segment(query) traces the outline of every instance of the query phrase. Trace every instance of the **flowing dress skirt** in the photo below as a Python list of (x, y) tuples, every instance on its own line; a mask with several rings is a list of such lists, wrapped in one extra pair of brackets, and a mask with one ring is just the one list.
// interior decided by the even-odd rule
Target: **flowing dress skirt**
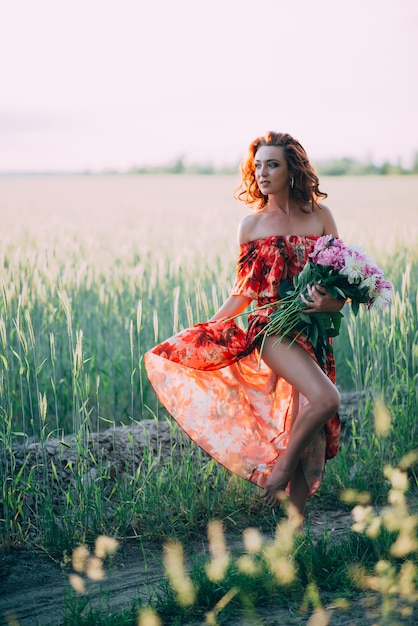
[[(257, 335), (267, 319), (254, 316), (249, 318), (249, 327), (245, 333), (233, 320), (220, 319), (196, 325), (179, 333), (145, 354), (145, 365), (150, 381), (164, 407), (196, 444), (225, 467), (243, 478), (263, 487), (279, 455), (286, 449), (293, 415), (306, 403), (306, 399), (284, 379), (279, 377), (259, 359)], [(340, 426), (338, 415), (334, 415), (302, 454), (302, 466), (311, 496), (321, 485), (326, 459), (333, 457), (337, 452)], [(331, 353), (325, 365), (326, 373), (335, 384), (335, 364)], [(311, 344), (301, 336), (297, 341), (315, 359)]]

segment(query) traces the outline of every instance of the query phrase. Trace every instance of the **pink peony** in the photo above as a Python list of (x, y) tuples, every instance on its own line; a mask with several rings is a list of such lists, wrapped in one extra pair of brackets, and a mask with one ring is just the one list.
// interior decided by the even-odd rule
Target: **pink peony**
[(309, 256), (317, 265), (328, 266), (332, 266), (336, 271), (344, 267), (344, 255), (343, 253), (346, 248), (345, 244), (341, 239), (335, 238), (331, 235), (326, 235), (319, 238), (316, 243), (313, 251)]

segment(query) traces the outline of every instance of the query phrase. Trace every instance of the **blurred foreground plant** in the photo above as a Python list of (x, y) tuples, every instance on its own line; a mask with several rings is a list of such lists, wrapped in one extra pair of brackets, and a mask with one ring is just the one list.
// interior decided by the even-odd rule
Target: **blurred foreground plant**
[(371, 505), (365, 502), (364, 494), (358, 494), (353, 491), (345, 493), (343, 500), (348, 503), (360, 502), (352, 509), (353, 523), (352, 530), (357, 533), (362, 533), (375, 540), (383, 532), (389, 533), (391, 540), (388, 558), (380, 558), (376, 563), (372, 574), (367, 573), (363, 567), (351, 566), (352, 576), (360, 587), (377, 592), (381, 597), (381, 608), (382, 624), (390, 624), (394, 615), (411, 616), (418, 601), (418, 516), (409, 510), (406, 494), (409, 486), (408, 470), (418, 462), (418, 450), (410, 453), (402, 458), (398, 467), (385, 466), (384, 475), (391, 485), (388, 495), (388, 505), (376, 512)]
[(92, 556), (90, 551), (86, 545), (80, 545), (73, 550), (72, 557), (72, 566), (75, 573), (70, 574), (69, 579), (71, 586), (77, 593), (81, 594), (85, 592), (85, 581), (82, 575), (93, 581), (102, 581), (105, 577), (105, 573), (103, 566), (105, 558), (114, 554), (118, 548), (118, 542), (113, 538), (101, 535), (97, 538), (95, 544), (94, 554)]
[[(166, 578), (155, 590), (148, 605), (135, 610), (135, 626), (159, 626), (163, 623), (179, 624), (204, 619), (207, 625), (217, 626), (229, 615), (242, 611), (257, 623), (256, 606), (296, 604), (301, 612), (313, 611), (306, 623), (311, 626), (327, 626), (334, 610), (350, 610), (348, 599), (356, 589), (372, 592), (371, 599), (377, 598), (380, 604), (380, 624), (386, 626), (394, 624), (397, 616), (413, 619), (418, 605), (418, 516), (408, 506), (409, 473), (413, 477), (418, 458), (418, 449), (404, 456), (397, 467), (386, 465), (382, 473), (390, 486), (387, 507), (373, 508), (371, 494), (365, 491), (348, 490), (343, 493), (342, 500), (352, 506), (352, 533), (338, 540), (338, 547), (326, 532), (322, 538), (312, 540), (309, 534), (301, 532), (302, 518), (283, 495), (282, 505), (286, 514), (277, 524), (273, 538), (264, 537), (258, 528), (248, 527), (243, 532), (244, 553), (237, 555), (228, 550), (224, 524), (215, 519), (208, 524), (208, 557), (198, 555), (198, 566), (193, 570), (192, 561), (188, 562), (180, 542), (175, 540), (165, 543), (163, 555)], [(78, 594), (85, 594), (84, 579), (100, 581), (104, 578), (103, 562), (106, 556), (115, 552), (118, 544), (115, 540), (104, 536), (97, 538), (93, 556), (84, 544), (74, 550), (72, 561), (74, 572), (70, 577), (71, 584)], [(376, 405), (375, 420), (376, 437), (388, 437), (391, 431), (390, 415), (381, 401)], [(329, 591), (343, 596), (333, 598), (332, 607), (324, 608), (320, 593)], [(82, 602), (78, 610), (83, 611)]]

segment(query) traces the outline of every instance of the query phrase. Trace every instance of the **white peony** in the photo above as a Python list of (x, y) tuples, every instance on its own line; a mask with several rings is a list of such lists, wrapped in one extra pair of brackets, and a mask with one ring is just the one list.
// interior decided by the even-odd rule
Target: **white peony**
[(363, 289), (363, 288), (367, 288), (368, 293), (374, 292), (376, 289), (377, 283), (379, 279), (379, 275), (375, 274), (371, 274), (364, 277), (360, 284), (360, 288)]
[(371, 294), (372, 300), (371, 308), (377, 310), (381, 310), (385, 309), (388, 305), (392, 296), (392, 290), (388, 288), (384, 288), (379, 291)]
[(364, 272), (366, 264), (365, 260), (358, 257), (354, 255), (345, 255), (345, 266), (340, 270), (340, 274), (347, 276), (347, 279), (350, 284), (354, 284), (358, 283), (362, 280), (364, 276)]

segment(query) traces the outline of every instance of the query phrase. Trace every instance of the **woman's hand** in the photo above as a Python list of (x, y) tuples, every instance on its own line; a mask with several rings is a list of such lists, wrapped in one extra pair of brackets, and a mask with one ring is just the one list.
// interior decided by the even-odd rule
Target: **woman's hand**
[(326, 288), (321, 285), (308, 285), (307, 288), (310, 300), (309, 300), (301, 293), (301, 299), (308, 307), (302, 310), (305, 313), (332, 312), (339, 312), (346, 302), (341, 299), (332, 297), (326, 289)]

